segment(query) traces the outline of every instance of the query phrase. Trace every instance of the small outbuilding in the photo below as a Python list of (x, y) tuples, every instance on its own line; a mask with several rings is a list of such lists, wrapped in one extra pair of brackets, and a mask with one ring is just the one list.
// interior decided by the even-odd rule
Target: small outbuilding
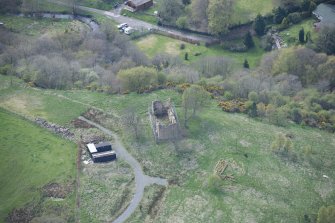
[(153, 7), (153, 0), (131, 0), (127, 1), (126, 5), (133, 9), (133, 11), (144, 10), (151, 7), (152, 5)]
[(116, 159), (116, 155), (115, 151), (112, 150), (112, 145), (108, 142), (104, 142), (96, 144), (91, 143), (87, 144), (87, 148), (91, 158), (92, 158), (93, 162), (106, 162), (111, 161)]
[(155, 140), (157, 143), (160, 142), (168, 140), (175, 140), (181, 138), (181, 134), (177, 114), (173, 105), (170, 99), (169, 98), (166, 102), (158, 101), (159, 100), (155, 101), (152, 102), (150, 107), (149, 108), (149, 117), (151, 124)]

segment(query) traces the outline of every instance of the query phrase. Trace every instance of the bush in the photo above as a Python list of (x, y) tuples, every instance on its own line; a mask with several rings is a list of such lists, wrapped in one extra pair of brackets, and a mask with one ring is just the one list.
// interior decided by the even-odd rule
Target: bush
[(246, 112), (247, 108), (246, 103), (247, 102), (239, 100), (235, 99), (236, 100), (225, 101), (221, 101), (218, 106), (222, 108), (223, 111), (231, 113), (235, 113)]
[(215, 175), (211, 175), (208, 180), (208, 187), (211, 192), (216, 193), (221, 192), (223, 184), (223, 181), (219, 176)]
[(243, 43), (234, 43), (236, 44), (229, 42), (223, 44), (223, 48), (232, 52), (246, 52), (248, 51), (248, 47)]
[(11, 65), (10, 64), (6, 64), (0, 67), (0, 74), (5, 75), (9, 75), (11, 70)]
[(117, 76), (121, 83), (123, 92), (124, 91), (136, 91), (137, 93), (141, 93), (148, 89), (153, 85), (156, 85), (158, 81), (158, 76), (157, 71), (153, 68), (146, 67), (140, 66), (141, 67), (136, 67), (128, 69), (122, 70), (120, 70)]
[(264, 117), (266, 114), (266, 106), (265, 104), (261, 102), (262, 103), (258, 103), (257, 106), (257, 115), (261, 117)]
[(250, 93), (249, 91), (248, 98), (249, 100), (253, 102), (258, 102), (258, 96), (257, 92), (251, 91)]
[(297, 162), (298, 160), (298, 158), (296, 154), (292, 151), (293, 147), (293, 144), (289, 136), (282, 133), (279, 133), (276, 137), (271, 146), (272, 151), (277, 155), (284, 159), (289, 160), (287, 161)]
[(300, 13), (296, 12), (292, 13), (291, 13), (287, 16), (287, 20), (288, 19), (290, 23), (296, 24), (302, 21), (302, 18)]
[(158, 73), (157, 80), (159, 85), (164, 85), (166, 83), (166, 79), (167, 79), (165, 75), (162, 73)]

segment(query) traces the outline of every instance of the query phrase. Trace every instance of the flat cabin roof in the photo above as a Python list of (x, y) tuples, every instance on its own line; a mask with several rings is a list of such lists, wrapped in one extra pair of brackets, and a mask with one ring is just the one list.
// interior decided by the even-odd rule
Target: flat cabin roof
[(87, 149), (88, 147), (89, 151), (91, 154), (94, 153), (98, 152), (94, 144), (93, 143), (89, 143), (88, 145), (87, 143)]
[(97, 158), (102, 157), (114, 155), (116, 153), (113, 151), (108, 151), (99, 153), (92, 154), (93, 159), (94, 158)]
[(103, 143), (95, 144), (95, 148), (103, 147), (108, 146), (112, 146), (111, 143), (107, 142), (101, 142)]
[(131, 0), (131, 1), (135, 6), (136, 4), (136, 8), (137, 7), (151, 1), (152, 0)]

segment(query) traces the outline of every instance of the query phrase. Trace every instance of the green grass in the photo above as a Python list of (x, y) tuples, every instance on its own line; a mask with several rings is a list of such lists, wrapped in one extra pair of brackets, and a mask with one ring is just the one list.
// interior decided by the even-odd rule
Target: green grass
[(56, 20), (52, 19), (41, 19), (22, 17), (7, 15), (0, 15), (0, 21), (4, 23), (4, 26), (12, 31), (30, 36), (38, 36), (45, 33), (49, 33), (50, 34), (60, 32), (64, 32), (67, 30), (77, 30), (81, 29), (84, 25), (80, 22), (75, 20), (59, 19)]
[(26, 88), (25, 90), (22, 90), (23, 83), (18, 81), (15, 77), (14, 82), (15, 84), (12, 88), (8, 83), (10, 82), (10, 78), (2, 75), (0, 75), (3, 82), (0, 86), (0, 106), (26, 117), (30, 119), (33, 119), (37, 117), (43, 118), (51, 122), (60, 124), (68, 126), (70, 122), (84, 112), (85, 112), (88, 106), (83, 105), (75, 103), (63, 98), (57, 96), (58, 91), (44, 91), (37, 89)]
[(122, 15), (138, 19), (152, 24), (157, 25), (158, 19), (156, 16), (155, 17), (153, 12), (154, 12), (151, 8), (149, 9), (144, 11), (132, 12), (131, 12), (127, 10), (123, 10), (121, 13)]
[(46, 1), (40, 1), (39, 4), (39, 11), (44, 12), (51, 12), (68, 13), (72, 13), (72, 8), (70, 7), (61, 5)]
[[(76, 145), (65, 140), (59, 138), (34, 124), (4, 110), (0, 108), (0, 125), (1, 123), (0, 134), (1, 138), (0, 145), (0, 154), (2, 158), (0, 162), (0, 201), (0, 221), (3, 222), (8, 213), (14, 208), (19, 208), (29, 202), (36, 201), (41, 197), (41, 187), (48, 183), (53, 182), (63, 183), (67, 181), (73, 181), (75, 178), (75, 169)], [(69, 212), (74, 211), (74, 197), (71, 196), (57, 204), (67, 206)]]
[[(274, 1), (264, 0), (258, 0), (254, 1), (246, 0), (238, 0), (234, 2), (234, 6), (233, 11), (234, 13), (232, 17), (232, 24), (246, 23), (253, 20), (259, 12), (262, 16), (272, 12), (272, 9), (278, 5)], [(149, 8), (145, 10), (134, 12), (130, 12), (124, 9), (121, 14), (138, 19), (156, 25), (158, 21), (157, 17), (153, 16), (155, 11), (159, 11), (159, 5), (161, 1), (157, 1), (157, 4), (154, 0), (154, 6)]]
[(294, 25), (287, 29), (280, 32), (280, 35), (286, 44), (287, 42), (288, 46), (290, 46), (294, 45), (299, 44), (299, 31), (303, 28), (305, 32), (305, 36), (307, 32), (310, 32), (311, 33), (312, 41), (316, 41), (318, 34), (315, 30), (313, 26), (313, 25), (315, 21), (314, 19), (307, 19), (298, 24)]
[[(244, 59), (248, 59), (250, 66), (253, 67), (257, 66), (262, 57), (265, 52), (259, 46), (259, 41), (256, 37), (254, 40), (256, 45), (257, 46), (247, 52), (240, 53), (232, 52), (225, 50), (219, 45), (215, 45), (210, 47), (206, 47), (202, 45), (199, 46), (187, 43), (167, 37), (159, 35), (154, 34), (135, 40), (135, 44), (148, 56), (151, 58), (159, 53), (166, 53), (175, 56), (179, 56), (181, 60), (184, 60), (184, 56), (187, 51), (189, 60), (188, 63), (196, 61), (200, 58), (207, 56), (222, 56), (230, 58), (235, 60), (237, 64), (241, 64), (241, 68), (244, 61)], [(182, 42), (186, 46), (184, 50), (179, 49)], [(196, 53), (200, 53), (200, 56), (195, 56)]]
[(266, 14), (271, 12), (274, 7), (277, 6), (273, 3), (276, 1), (262, 0), (251, 1), (249, 0), (236, 0), (238, 1), (233, 1), (235, 2), (234, 9), (234, 14), (232, 19), (233, 23), (233, 24), (244, 23), (250, 21), (252, 21), (257, 15), (259, 13), (262, 15), (266, 15)]
[(77, 4), (82, 5), (88, 7), (95, 8), (103, 10), (109, 10), (113, 9), (115, 4), (117, 3), (121, 4), (124, 2), (121, 0), (112, 0), (107, 2), (102, 0), (79, 0)]

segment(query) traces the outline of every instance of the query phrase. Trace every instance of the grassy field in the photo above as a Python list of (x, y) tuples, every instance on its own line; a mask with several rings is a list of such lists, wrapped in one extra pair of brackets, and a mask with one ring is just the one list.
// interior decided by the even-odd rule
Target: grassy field
[(115, 4), (121, 4), (125, 1), (119, 0), (111, 0), (107, 1), (99, 0), (79, 0), (77, 4), (89, 7), (105, 10), (109, 10), (113, 9)]
[(286, 44), (287, 42), (288, 46), (290, 46), (294, 45), (299, 44), (299, 31), (303, 28), (305, 32), (305, 36), (307, 32), (310, 32), (311, 34), (312, 41), (314, 41), (317, 39), (318, 35), (313, 26), (313, 25), (315, 21), (314, 19), (307, 19), (300, 23), (292, 26), (289, 28), (280, 32), (280, 35)]
[[(254, 1), (248, 0), (238, 0), (234, 2), (234, 9), (233, 7), (234, 14), (232, 18), (232, 24), (236, 24), (248, 22), (253, 20), (259, 12), (262, 16), (272, 12), (272, 9), (278, 5), (274, 1), (264, 0), (258, 0)], [(158, 20), (154, 15), (154, 11), (158, 11), (159, 7), (160, 1), (154, 1), (154, 6), (148, 9), (141, 11), (135, 12), (133, 13), (125, 10), (121, 13), (127, 16), (139, 19), (153, 24), (157, 24)]]
[(20, 17), (8, 15), (0, 15), (0, 21), (4, 23), (4, 26), (8, 29), (12, 30), (14, 32), (19, 32), (26, 35), (31, 36), (38, 36), (47, 33), (50, 35), (58, 33), (72, 30), (73, 31), (78, 31), (82, 29), (87, 28), (88, 30), (87, 26), (76, 20), (58, 19), (57, 20), (51, 19), (37, 19), (24, 17)]
[(74, 119), (84, 112), (85, 112), (88, 106), (80, 104), (76, 104), (64, 98), (57, 96), (57, 91), (44, 91), (37, 89), (26, 88), (24, 91), (22, 90), (25, 86), (25, 84), (15, 78), (13, 87), (10, 87), (9, 83), (10, 77), (1, 75), (0, 94), (0, 106), (12, 111), (20, 115), (32, 120), (38, 117), (43, 118), (51, 122), (60, 124), (61, 125), (69, 125), (70, 121)]
[[(142, 222), (146, 221), (161, 222), (220, 222), (224, 219), (229, 222), (303, 222), (304, 214), (315, 220), (318, 209), (323, 205), (330, 205), (335, 203), (334, 179), (335, 158), (334, 151), (335, 144), (334, 135), (320, 130), (291, 125), (285, 128), (274, 126), (251, 119), (244, 115), (228, 114), (221, 111), (213, 100), (190, 124), (189, 129), (185, 130), (187, 137), (176, 143), (169, 143), (155, 144), (147, 115), (148, 105), (155, 99), (165, 100), (169, 98), (175, 103), (179, 117), (182, 122), (181, 95), (173, 90), (165, 90), (157, 91), (147, 94), (110, 95), (86, 91), (47, 91), (41, 90), (39, 94), (49, 98), (50, 103), (56, 103), (50, 95), (59, 94), (101, 108), (106, 111), (121, 116), (124, 110), (130, 106), (135, 107), (142, 121), (141, 139), (137, 142), (132, 134), (114, 123), (119, 121), (109, 117), (100, 120), (109, 128), (118, 131), (129, 150), (141, 163), (145, 172), (152, 176), (161, 176), (167, 178), (171, 183), (157, 203), (150, 199), (156, 198), (160, 188), (148, 188), (142, 208), (127, 222)], [(293, 146), (291, 150), (298, 157), (293, 161), (284, 159), (273, 152), (271, 145), (279, 133), (290, 135)], [(219, 159), (227, 160), (233, 166), (227, 171), (235, 177), (234, 181), (213, 180), (213, 169)], [(8, 90), (5, 97), (0, 97), (0, 106), (8, 98), (20, 97), (21, 93), (17, 90)], [(37, 97), (28, 89), (21, 90), (28, 100), (32, 97)], [(45, 109), (46, 114), (54, 112), (51, 110)], [(327, 175), (330, 179), (322, 178), (323, 174)], [(14, 107), (14, 111), (19, 112), (20, 108)]]
[(276, 7), (275, 1), (263, 0), (258, 0), (254, 1), (250, 0), (236, 0), (238, 1), (233, 1), (235, 2), (234, 9), (234, 14), (232, 19), (233, 23), (233, 24), (237, 24), (247, 22), (253, 20), (257, 15), (259, 13), (262, 15), (266, 15), (266, 14), (271, 12), (274, 7)]
[[(80, 192), (81, 206), (79, 214), (82, 222), (101, 222), (107, 219), (114, 219), (128, 204), (132, 196), (134, 187), (133, 173), (128, 164), (120, 160), (111, 163), (102, 165), (88, 164), (83, 164), (83, 168), (80, 174), (81, 187)], [(107, 137), (98, 130), (94, 128), (75, 128), (70, 122), (89, 109), (89, 105), (83, 105), (59, 96), (60, 91), (50, 91), (27, 88), (19, 79), (13, 77), (13, 85), (10, 87), (10, 77), (0, 75), (0, 107), (8, 109), (20, 115), (32, 120), (37, 117), (41, 117), (51, 122), (68, 126), (74, 134), (77, 140), (89, 140), (90, 137), (98, 137), (112, 142), (113, 139)], [(45, 130), (38, 128), (42, 138), (34, 137), (27, 128), (21, 128), (22, 134), (26, 133), (32, 137), (23, 144), (26, 145), (36, 139), (42, 148), (49, 139), (42, 134)], [(43, 155), (38, 149), (32, 151), (39, 155), (28, 156), (36, 159)], [(65, 152), (64, 154), (75, 163), (75, 158), (73, 154), (69, 155)], [(17, 137), (21, 136), (12, 132), (7, 132)], [(10, 154), (19, 160), (23, 155), (17, 156)], [(49, 178), (58, 176), (56, 171), (56, 175), (50, 174)], [(71, 207), (69, 211), (73, 212), (75, 208)], [(0, 131), (6, 131), (6, 128), (1, 128)], [(2, 215), (8, 214), (1, 210)], [(51, 153), (54, 158), (57, 154)], [(7, 193), (8, 199), (12, 197)], [(5, 179), (3, 174), (0, 179)], [(71, 197), (71, 203), (75, 199)], [(11, 147), (5, 146), (0, 149)], [(86, 160), (89, 155), (85, 154)], [(34, 163), (30, 165), (34, 168)], [(15, 203), (12, 207), (17, 207)], [(2, 149), (0, 152), (6, 152)], [(53, 146), (58, 148), (57, 145)]]
[[(135, 40), (135, 44), (150, 58), (154, 57), (157, 53), (165, 53), (169, 54), (173, 56), (179, 56), (184, 62), (184, 56), (187, 51), (189, 60), (185, 63), (191, 63), (197, 61), (199, 58), (207, 56), (222, 56), (233, 59), (235, 60), (237, 64), (241, 64), (241, 68), (244, 61), (244, 59), (248, 59), (249, 63), (251, 67), (255, 67), (259, 62), (261, 58), (265, 52), (259, 47), (259, 41), (257, 38), (253, 38), (257, 46), (247, 52), (240, 53), (232, 52), (223, 49), (221, 46), (217, 45), (209, 47), (206, 47), (202, 45), (199, 46), (187, 43), (167, 37), (159, 35), (154, 34)], [(185, 49), (183, 50), (179, 49), (181, 44), (185, 44)], [(195, 56), (196, 54), (200, 54), (199, 56)]]
[(57, 207), (59, 210), (59, 217), (65, 217), (65, 219), (73, 218), (75, 206), (74, 197), (74, 188), (71, 188), (71, 192), (64, 200), (54, 201), (48, 198), (42, 198), (42, 186), (52, 182), (61, 184), (72, 183), (75, 179), (75, 159), (77, 150), (75, 144), (61, 139), (28, 121), (27, 121), (0, 108), (0, 125), (1, 123), (0, 134), (1, 138), (0, 145), (0, 153), (2, 158), (0, 162), (0, 183), (0, 197), (1, 201), (0, 208), (0, 222), (4, 222), (5, 217), (11, 212), (13, 208), (22, 208), (25, 204), (30, 203), (30, 205), (38, 203), (42, 199), (42, 209), (45, 214), (57, 216)]
[(152, 24), (157, 25), (158, 19), (158, 17), (154, 16), (154, 11), (151, 7), (150, 9), (144, 11), (132, 12), (131, 12), (127, 10), (123, 10), (121, 14), (125, 16), (126, 16), (138, 19)]

